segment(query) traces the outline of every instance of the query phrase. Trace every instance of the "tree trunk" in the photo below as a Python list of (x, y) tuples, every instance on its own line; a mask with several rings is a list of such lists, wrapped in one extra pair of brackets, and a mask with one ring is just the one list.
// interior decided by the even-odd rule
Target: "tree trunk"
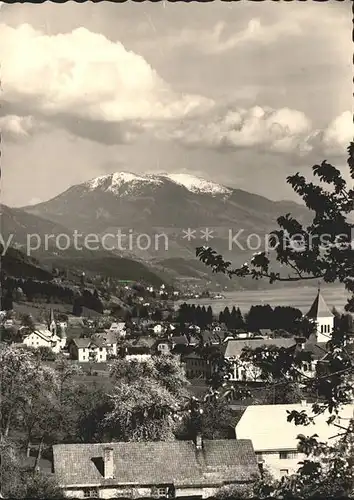
[(32, 425), (31, 427), (27, 429), (26, 449), (26, 457), (30, 457), (31, 445), (32, 429)]
[(8, 416), (4, 432), (4, 436), (7, 437), (9, 433), (10, 425), (11, 421), (12, 411), (10, 411)]
[(27, 459), (29, 456), (30, 458), (31, 446), (30, 438), (27, 439), (26, 451), (26, 455)]
[(34, 471), (39, 471), (39, 464), (41, 459), (43, 448), (44, 441), (44, 437), (42, 437), (38, 448), (38, 451), (34, 466)]

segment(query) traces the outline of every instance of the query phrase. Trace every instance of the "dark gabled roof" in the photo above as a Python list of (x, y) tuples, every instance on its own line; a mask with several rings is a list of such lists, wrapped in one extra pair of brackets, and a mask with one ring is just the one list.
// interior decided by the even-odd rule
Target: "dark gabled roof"
[(310, 352), (312, 355), (313, 360), (320, 360), (326, 357), (328, 353), (328, 351), (326, 347), (326, 343), (315, 343), (307, 342), (304, 347), (305, 352)]
[(90, 338), (76, 338), (69, 341), (76, 344), (77, 348), (88, 348), (92, 345), (96, 346), (97, 347), (102, 347), (106, 344), (100, 339), (94, 339), (94, 340)]
[(141, 336), (137, 338), (130, 341), (129, 342), (132, 348), (133, 347), (146, 347), (151, 348), (155, 345), (156, 341), (156, 339), (152, 337), (146, 336)]
[(224, 355), (226, 358), (233, 357), (239, 357), (244, 349), (245, 348), (255, 349), (264, 346), (269, 347), (274, 345), (279, 348), (289, 348), (295, 345), (295, 340), (292, 338), (277, 338), (273, 339), (257, 339), (233, 340), (229, 340), (226, 345)]
[(202, 332), (201, 331), (201, 336), (204, 343), (214, 343), (219, 344), (217, 343), (222, 343), (224, 339), (226, 336), (226, 332), (223, 331), (217, 332), (207, 330)]
[[(204, 440), (203, 451), (197, 451), (193, 441), (152, 442), (124, 442), (101, 444), (61, 444), (53, 446), (53, 460), (56, 477), (60, 484), (66, 487), (84, 485), (90, 486), (111, 485), (146, 485), (173, 484), (177, 486), (183, 486), (220, 485), (224, 482), (250, 481), (258, 472), (258, 467), (251, 440)], [(105, 446), (113, 449), (114, 471), (114, 479), (105, 479), (100, 469), (96, 464), (102, 461)]]
[(310, 309), (306, 315), (309, 318), (314, 319), (324, 317), (333, 317), (333, 314), (328, 307), (320, 291), (320, 289)]
[(187, 336), (182, 335), (180, 336), (172, 336), (171, 338), (171, 342), (176, 345), (188, 345), (188, 341), (186, 337)]
[(93, 334), (91, 338), (94, 342), (100, 342), (108, 345), (117, 344), (117, 338), (115, 333), (107, 331), (108, 332), (101, 332)]

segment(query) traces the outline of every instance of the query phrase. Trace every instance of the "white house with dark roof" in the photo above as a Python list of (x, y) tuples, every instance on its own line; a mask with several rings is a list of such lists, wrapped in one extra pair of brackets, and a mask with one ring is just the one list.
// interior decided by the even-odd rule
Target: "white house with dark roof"
[(117, 339), (118, 335), (115, 332), (108, 330), (107, 331), (94, 334), (91, 338), (91, 340), (95, 341), (96, 339), (100, 344), (101, 346), (102, 342), (106, 348), (107, 352), (107, 356), (117, 356)]
[(57, 335), (52, 333), (45, 325), (39, 324), (35, 324), (33, 329), (29, 329), (28, 327), (23, 327), (18, 330), (23, 336), (23, 344), (29, 347), (37, 348), (42, 347), (46, 347), (50, 349), (55, 353), (59, 353), (61, 349), (65, 346), (66, 339), (62, 338)]
[(279, 348), (289, 348), (296, 345), (295, 339), (291, 338), (259, 339), (251, 339), (243, 340), (239, 339), (229, 340), (223, 348), (225, 358), (232, 363), (232, 371), (230, 375), (230, 381), (262, 382), (261, 376), (261, 370), (252, 363), (241, 360), (241, 354), (245, 348), (256, 349), (260, 347), (269, 347), (274, 345)]
[[(298, 435), (311, 436), (318, 433), (318, 441), (331, 442), (338, 433), (338, 428), (325, 422), (332, 415), (327, 412), (315, 418), (315, 423), (307, 426), (296, 425), (292, 422), (287, 421), (288, 411), (295, 410), (299, 412), (303, 410), (311, 416), (311, 405), (304, 403), (300, 404), (268, 405), (254, 405), (248, 406), (235, 427), (236, 439), (251, 439), (259, 463), (263, 464), (277, 479), (285, 475), (295, 473), (299, 467), (298, 463), (306, 457), (298, 451)], [(350, 404), (343, 407), (339, 414), (341, 418), (333, 422), (343, 426), (348, 426), (350, 419), (354, 417), (354, 405)]]
[(98, 339), (82, 338), (77, 339), (71, 339), (68, 344), (68, 348), (71, 358), (80, 362), (96, 362), (101, 363), (107, 361), (107, 347), (104, 342)]
[(316, 323), (317, 327), (317, 342), (321, 343), (325, 343), (329, 341), (333, 332), (334, 328), (334, 316), (327, 305), (321, 293), (319, 288), (317, 295), (310, 309), (306, 315), (307, 318)]
[(212, 496), (223, 484), (247, 484), (259, 477), (259, 469), (251, 440), (202, 440), (199, 436), (196, 441), (150, 442), (122, 442), (95, 444), (61, 444), (53, 446), (53, 468), (57, 481), (68, 498), (113, 498), (166, 497), (202, 499)]

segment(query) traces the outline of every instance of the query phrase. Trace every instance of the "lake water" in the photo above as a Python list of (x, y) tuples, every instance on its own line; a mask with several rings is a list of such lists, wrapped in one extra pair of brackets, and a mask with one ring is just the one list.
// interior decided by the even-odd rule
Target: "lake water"
[[(308, 311), (317, 294), (317, 286), (302, 287), (249, 291), (242, 291), (222, 292), (225, 298), (221, 299), (192, 299), (176, 303), (177, 309), (182, 302), (208, 307), (210, 304), (214, 313), (218, 313), (227, 306), (231, 309), (234, 306), (240, 308), (242, 312), (247, 312), (252, 305), (268, 304), (272, 306), (290, 306), (298, 308), (304, 313)], [(321, 286), (321, 292), (330, 310), (334, 307), (339, 311), (343, 311), (348, 298), (348, 294), (343, 286), (333, 286), (329, 287)]]

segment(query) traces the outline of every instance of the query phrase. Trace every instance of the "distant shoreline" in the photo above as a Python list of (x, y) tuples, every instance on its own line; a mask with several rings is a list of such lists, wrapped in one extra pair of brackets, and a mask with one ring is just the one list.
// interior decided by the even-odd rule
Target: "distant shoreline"
[[(226, 307), (232, 308), (234, 306), (240, 308), (242, 312), (247, 312), (252, 305), (268, 304), (272, 306), (290, 306), (298, 308), (303, 312), (307, 312), (316, 296), (317, 290), (317, 286), (310, 286), (298, 287), (290, 288), (278, 288), (252, 291), (248, 290), (227, 292), (223, 291), (224, 299), (215, 299), (207, 298), (182, 300), (175, 303), (177, 310), (181, 303), (194, 304), (207, 307), (210, 305), (214, 312), (218, 313)], [(348, 295), (343, 286), (324, 286), (321, 286), (322, 294), (331, 310), (334, 306), (339, 312), (344, 310)]]

